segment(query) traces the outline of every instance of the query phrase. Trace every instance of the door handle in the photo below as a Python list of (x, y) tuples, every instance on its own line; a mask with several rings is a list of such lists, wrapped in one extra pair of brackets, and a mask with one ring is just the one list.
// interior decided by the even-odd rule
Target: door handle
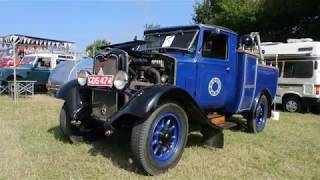
[(227, 71), (225, 72), (230, 72), (231, 68), (229, 67), (228, 66), (225, 70)]

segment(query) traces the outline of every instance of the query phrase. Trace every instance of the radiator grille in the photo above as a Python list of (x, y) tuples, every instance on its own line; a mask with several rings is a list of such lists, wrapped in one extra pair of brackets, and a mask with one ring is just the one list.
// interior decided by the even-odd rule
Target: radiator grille
[(111, 55), (107, 57), (101, 57), (101, 56), (96, 58), (94, 64), (94, 74), (98, 74), (101, 69), (102, 69), (104, 75), (113, 75), (115, 76), (118, 70), (118, 66), (117, 57), (113, 55)]
[(106, 120), (106, 118), (113, 114), (113, 113), (117, 111), (117, 93), (115, 92), (94, 91), (93, 91), (92, 94), (92, 116), (102, 120)]

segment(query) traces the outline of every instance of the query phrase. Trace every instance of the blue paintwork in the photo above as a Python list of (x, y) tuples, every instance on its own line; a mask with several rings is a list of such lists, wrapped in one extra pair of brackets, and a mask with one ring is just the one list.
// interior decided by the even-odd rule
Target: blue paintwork
[[(266, 67), (257, 64), (257, 57), (241, 52), (237, 52), (238, 35), (234, 32), (225, 28), (217, 26), (209, 26), (200, 24), (200, 25), (181, 26), (151, 30), (145, 31), (145, 34), (172, 31), (182, 29), (195, 29), (199, 31), (197, 39), (196, 51), (192, 54), (177, 52), (164, 53), (176, 59), (176, 78), (175, 85), (186, 90), (196, 101), (201, 109), (208, 110), (216, 110), (218, 109), (224, 113), (230, 113), (232, 114), (250, 110), (252, 107), (254, 100), (258, 99), (263, 91), (267, 92), (273, 100), (276, 92), (278, 70), (271, 67)], [(205, 30), (226, 35), (228, 38), (228, 58), (224, 60), (203, 57), (201, 53), (203, 39)], [(221, 89), (219, 94), (215, 96), (210, 95), (208, 90), (210, 80), (215, 77), (219, 78), (221, 82)], [(212, 88), (212, 89), (216, 90), (217, 86), (215, 83)]]
[(149, 150), (151, 155), (154, 160), (161, 164), (165, 163), (165, 164), (169, 163), (175, 159), (179, 152), (177, 149), (181, 147), (183, 143), (182, 140), (182, 126), (181, 122), (179, 118), (176, 114), (170, 112), (166, 112), (163, 114), (158, 118), (156, 120), (152, 128), (151, 135), (148, 137), (152, 137), (149, 140)]

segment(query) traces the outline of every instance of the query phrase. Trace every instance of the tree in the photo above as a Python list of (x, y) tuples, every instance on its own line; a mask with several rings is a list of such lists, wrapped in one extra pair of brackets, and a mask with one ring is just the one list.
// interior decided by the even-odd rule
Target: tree
[(110, 42), (106, 40), (100, 39), (101, 40), (96, 40), (91, 44), (86, 47), (86, 52), (88, 57), (92, 57), (93, 58), (99, 51), (103, 49), (103, 47), (108, 46), (106, 45), (110, 45)]
[(160, 28), (160, 24), (152, 23), (150, 24), (145, 24), (144, 28), (145, 26), (145, 30), (155, 29)]
[(306, 0), (206, 0), (197, 3), (194, 7), (195, 14), (193, 18), (194, 22), (199, 23), (212, 24), (224, 26), (237, 31), (240, 35), (248, 33), (252, 31), (259, 31), (263, 41), (284, 41), (288, 38), (292, 38), (311, 37), (316, 39), (320, 39), (320, 33), (318, 33), (320, 29), (320, 19), (319, 15), (320, 7), (320, 1)]

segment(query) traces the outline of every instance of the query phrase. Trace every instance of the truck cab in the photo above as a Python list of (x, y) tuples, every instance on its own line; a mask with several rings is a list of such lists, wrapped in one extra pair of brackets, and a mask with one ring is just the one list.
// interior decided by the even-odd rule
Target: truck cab
[[(74, 61), (75, 57), (72, 55), (57, 54), (49, 53), (35, 53), (37, 54), (33, 54), (25, 55), (20, 62), (20, 63), (16, 68), (17, 75), (17, 80), (21, 80), (36, 81), (36, 85), (44, 86), (47, 82), (51, 71), (56, 67), (56, 65), (63, 61)], [(1, 68), (0, 71), (0, 84), (6, 84), (7, 81), (12, 81), (13, 79), (13, 67), (7, 67), (5, 68)]]
[(73, 142), (81, 137), (85, 138), (90, 133), (101, 133), (108, 136), (121, 127), (131, 127), (131, 148), (136, 162), (149, 174), (154, 175), (162, 173), (175, 166), (180, 159), (187, 141), (188, 133), (194, 129), (190, 126), (197, 126), (203, 136), (203, 143), (215, 147), (223, 147), (223, 129), (229, 117), (234, 114), (242, 114), (247, 120), (248, 130), (254, 134), (263, 131), (270, 113), (277, 86), (278, 69), (273, 67), (265, 66), (264, 61), (258, 59), (262, 54), (259, 47), (260, 39), (257, 33), (252, 33), (241, 38), (233, 31), (223, 27), (204, 25), (179, 26), (144, 31), (144, 40), (137, 40), (108, 46), (94, 58), (93, 73), (85, 71), (80, 71), (77, 80), (71, 81), (63, 85), (57, 93), (57, 98), (64, 100), (60, 116), (60, 127), (64, 135)]

